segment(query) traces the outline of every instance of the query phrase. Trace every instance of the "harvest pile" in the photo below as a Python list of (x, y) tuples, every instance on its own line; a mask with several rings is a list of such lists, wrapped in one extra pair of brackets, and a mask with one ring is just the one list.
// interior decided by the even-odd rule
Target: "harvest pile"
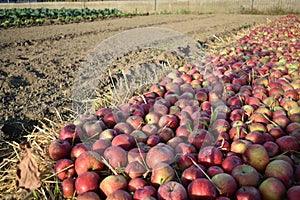
[(86, 21), (92, 21), (96, 19), (100, 19), (112, 17), (131, 16), (135, 13), (126, 13), (122, 12), (117, 9), (91, 9), (87, 8), (81, 9), (69, 9), (63, 8), (59, 9), (37, 8), (39, 9), (25, 8), (20, 9), (16, 8), (11, 9), (0, 9), (0, 27), (5, 27), (31, 25), (41, 25), (47, 23), (66, 23)]
[(54, 168), (65, 198), (90, 199), (176, 199), (180, 200), (191, 199), (297, 199), (300, 194), (300, 102), (299, 98), (300, 94), (300, 22), (295, 15), (289, 15), (266, 25), (253, 29), (249, 34), (223, 50), (217, 55), (211, 55), (200, 61), (179, 68), (170, 73), (141, 96), (135, 96), (127, 103), (120, 105), (118, 111), (103, 107), (93, 114), (85, 114), (76, 119), (73, 124), (69, 124), (62, 128), (57, 139), (49, 145), (49, 155), (56, 163)]

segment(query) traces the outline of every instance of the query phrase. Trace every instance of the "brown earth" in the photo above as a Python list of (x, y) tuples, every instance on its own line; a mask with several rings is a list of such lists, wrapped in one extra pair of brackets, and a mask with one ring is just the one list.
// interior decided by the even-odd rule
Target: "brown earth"
[[(20, 141), (20, 133), (25, 134), (24, 130), (31, 131), (33, 125), (37, 124), (39, 120), (46, 118), (56, 121), (58, 118), (57, 112), (65, 120), (70, 115), (72, 107), (72, 84), (81, 65), (85, 60), (87, 55), (102, 41), (123, 31), (135, 28), (150, 27), (152, 26), (171, 29), (187, 35), (199, 43), (203, 44), (218, 37), (222, 37), (231, 32), (236, 32), (244, 28), (249, 28), (257, 24), (266, 22), (269, 19), (274, 19), (274, 16), (246, 15), (211, 15), (159, 15), (141, 16), (130, 18), (126, 18), (110, 19), (102, 21), (86, 22), (76, 24), (50, 25), (18, 28), (0, 29), (0, 129), (0, 139), (9, 141), (13, 140)], [(159, 62), (166, 59), (173, 65), (180, 65), (182, 60), (171, 54), (162, 54), (157, 51), (145, 51), (143, 52), (132, 52), (117, 60), (115, 64), (113, 73), (120, 73), (121, 69), (127, 68), (143, 62)], [(110, 83), (108, 77), (101, 87), (105, 87)]]

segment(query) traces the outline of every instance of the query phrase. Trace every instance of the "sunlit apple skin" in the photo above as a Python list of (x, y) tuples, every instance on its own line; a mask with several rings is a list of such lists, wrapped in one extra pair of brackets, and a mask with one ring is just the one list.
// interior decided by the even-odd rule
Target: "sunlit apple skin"
[(240, 187), (241, 186), (256, 186), (259, 184), (260, 178), (259, 174), (255, 168), (249, 165), (247, 165), (243, 164), (245, 165), (241, 165), (234, 167), (231, 173), (231, 174), (237, 181)]
[[(183, 172), (181, 176), (181, 183), (182, 183), (184, 187), (186, 187), (194, 180), (198, 178), (205, 178), (205, 176), (203, 172), (197, 167), (194, 165), (193, 165), (188, 168), (186, 168)], [(205, 171), (205, 167), (201, 165), (199, 165), (200, 168), (204, 171)]]
[(76, 159), (75, 164), (75, 170), (78, 175), (80, 175), (88, 171), (94, 171), (98, 173), (102, 172), (101, 171), (104, 167), (104, 165), (99, 154), (93, 151), (85, 151)]
[(198, 157), (198, 161), (199, 163), (205, 165), (203, 166), (221, 165), (223, 160), (223, 155), (221, 151), (217, 148), (213, 146), (209, 146), (202, 148), (199, 152)]
[(229, 156), (224, 159), (222, 163), (222, 167), (226, 173), (232, 174), (231, 173), (233, 168), (234, 168), (239, 165), (242, 165), (243, 163), (242, 159), (240, 157), (233, 155), (231, 156)]
[(121, 175), (110, 175), (106, 177), (101, 181), (101, 182), (99, 186), (100, 190), (107, 196), (113, 192), (117, 190), (124, 189), (122, 190), (127, 190), (127, 187), (128, 183), (125, 177)]
[(236, 199), (237, 200), (262, 200), (261, 195), (257, 188), (253, 186), (244, 186), (240, 187), (237, 191), (235, 195)]
[(165, 183), (160, 186), (157, 191), (158, 200), (172, 199), (173, 200), (188, 200), (188, 196), (185, 188), (179, 183), (174, 181), (170, 181), (170, 182)]
[(54, 167), (54, 170), (60, 180), (64, 180), (65, 179), (74, 177), (75, 173), (75, 170), (73, 161), (69, 159), (62, 159), (58, 160)]
[(79, 155), (85, 151), (89, 151), (90, 150), (89, 146), (85, 145), (87, 144), (82, 143), (78, 143), (74, 146), (73, 147), (70, 154), (71, 155), (71, 159), (74, 160), (78, 157), (79, 157)]
[(267, 178), (272, 177), (279, 179), (286, 187), (287, 188), (291, 187), (292, 183), (293, 185), (293, 180), (294, 174), (293, 167), (287, 162), (283, 160), (273, 160), (267, 165), (265, 171), (265, 175), (263, 175)]
[(278, 179), (271, 177), (266, 179), (260, 184), (259, 188), (260, 194), (261, 192), (262, 199), (283, 200), (286, 193), (286, 189), (283, 183)]
[(175, 172), (173, 168), (168, 164), (163, 162), (159, 163), (157, 163), (152, 169), (151, 178), (150, 180), (152, 185), (157, 188), (161, 185), (167, 182), (172, 181), (175, 177)]
[(75, 190), (75, 179), (73, 178), (68, 178), (62, 181), (62, 186), (63, 196), (66, 198), (72, 198), (74, 196)]
[(79, 195), (89, 191), (97, 191), (99, 185), (100, 179), (99, 175), (97, 173), (88, 171), (89, 172), (85, 172), (78, 176), (75, 182), (75, 186), (77, 194)]
[(100, 198), (96, 192), (89, 191), (84, 193), (83, 193), (77, 196), (77, 200), (100, 200)]
[(237, 183), (233, 176), (229, 175), (231, 174), (223, 173), (219, 173), (212, 177), (212, 180), (215, 185), (219, 188), (219, 194), (222, 195), (229, 197), (231, 197), (236, 191), (238, 187)]
[(243, 154), (243, 161), (248, 164), (255, 168), (258, 172), (263, 172), (270, 159), (268, 154), (266, 150), (262, 145), (258, 144), (252, 144), (247, 148)]
[(194, 180), (188, 185), (188, 195), (190, 200), (197, 200), (201, 199), (212, 200), (216, 198), (218, 194), (217, 190), (213, 183), (208, 180), (209, 179), (203, 178), (199, 178)]

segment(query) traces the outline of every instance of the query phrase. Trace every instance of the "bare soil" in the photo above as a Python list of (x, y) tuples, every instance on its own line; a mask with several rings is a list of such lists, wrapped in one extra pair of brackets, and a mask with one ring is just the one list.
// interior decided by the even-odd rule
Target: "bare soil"
[[(130, 18), (121, 18), (98, 21), (59, 25), (48, 25), (31, 27), (0, 29), (0, 139), (10, 141), (12, 140), (17, 141), (25, 140), (21, 137), (27, 131), (31, 131), (33, 126), (37, 124), (39, 120), (46, 118), (54, 121), (58, 121), (58, 112), (64, 120), (70, 115), (72, 107), (71, 90), (76, 74), (87, 55), (90, 52), (102, 41), (123, 31), (141, 27), (149, 27), (153, 26), (167, 28), (186, 34), (203, 45), (208, 41), (216, 39), (215, 36), (222, 37), (231, 32), (237, 32), (241, 29), (248, 28), (275, 18), (274, 16), (258, 15), (220, 15), (211, 14), (209, 15), (159, 15), (141, 16)], [(126, 55), (117, 62), (117, 69), (123, 69), (150, 58), (152, 61), (156, 59), (160, 60), (165, 58), (155, 52), (146, 52), (142, 53), (133, 53)], [(175, 56), (169, 55), (168, 61), (180, 65), (180, 60)], [(128, 62), (133, 59), (135, 62)], [(104, 88), (108, 84), (103, 84)]]

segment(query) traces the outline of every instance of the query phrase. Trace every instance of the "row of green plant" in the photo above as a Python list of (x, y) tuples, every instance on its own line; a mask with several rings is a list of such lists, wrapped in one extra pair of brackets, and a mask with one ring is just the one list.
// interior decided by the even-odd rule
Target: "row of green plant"
[(87, 21), (92, 21), (96, 19), (100, 19), (112, 17), (119, 17), (136, 15), (136, 13), (124, 13), (117, 9), (91, 9), (87, 8), (81, 9), (69, 9), (63, 8), (59, 9), (37, 8), (39, 9), (25, 8), (20, 9), (16, 8), (11, 9), (0, 9), (0, 26), (3, 27), (17, 26), (30, 25), (36, 25), (43, 24), (46, 22), (54, 23), (55, 22), (74, 22)]

